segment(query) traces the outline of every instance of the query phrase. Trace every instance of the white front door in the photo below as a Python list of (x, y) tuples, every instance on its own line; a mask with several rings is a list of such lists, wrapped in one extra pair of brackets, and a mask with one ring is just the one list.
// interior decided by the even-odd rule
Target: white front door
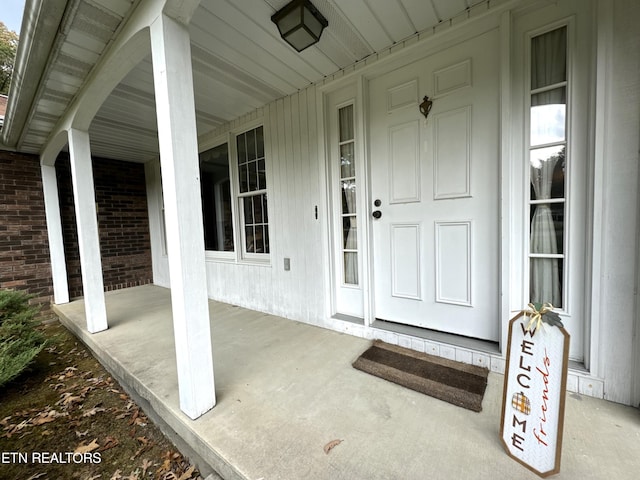
[[(373, 248), (375, 318), (476, 338), (499, 341), (499, 269), (500, 247), (499, 216), (499, 30), (493, 30), (415, 62), (371, 79), (368, 84), (370, 179), (370, 216)], [(426, 94), (434, 101), (427, 120), (417, 107)]]

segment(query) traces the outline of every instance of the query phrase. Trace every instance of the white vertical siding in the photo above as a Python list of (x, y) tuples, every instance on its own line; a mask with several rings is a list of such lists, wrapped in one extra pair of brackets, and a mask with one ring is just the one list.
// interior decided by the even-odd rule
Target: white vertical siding
[[(273, 102), (266, 106), (228, 124), (215, 132), (216, 136), (229, 131), (236, 131), (261, 119), (265, 129), (265, 147), (267, 159), (268, 206), (271, 252), (269, 265), (207, 259), (207, 287), (210, 298), (308, 323), (321, 324), (325, 317), (326, 293), (324, 286), (324, 264), (322, 217), (315, 218), (315, 206), (320, 210), (323, 200), (320, 187), (318, 150), (316, 91), (314, 86), (300, 92)], [(161, 285), (168, 285), (168, 269), (159, 242), (159, 222), (152, 222), (153, 237), (158, 239), (154, 244), (154, 282)], [(151, 165), (148, 169), (149, 195), (157, 197), (159, 177)], [(150, 201), (150, 218), (158, 218), (160, 206), (158, 197)], [(284, 258), (290, 258), (290, 271), (284, 271)]]
[[(598, 58), (596, 64), (598, 82), (594, 99), (596, 168), (592, 179), (593, 185), (593, 241), (593, 266), (590, 307), (591, 372), (571, 371), (569, 377), (572, 390), (634, 405), (640, 401), (640, 321), (637, 296), (640, 262), (638, 232), (640, 228), (638, 185), (638, 135), (639, 127), (637, 58), (628, 54), (639, 40), (634, 22), (638, 17), (638, 6), (631, 0), (616, 0), (610, 4), (598, 2), (599, 10), (606, 12), (607, 21), (598, 20)], [(267, 162), (271, 260), (269, 265), (207, 260), (208, 295), (213, 299), (370, 338), (382, 338), (397, 343), (398, 334), (328, 318), (329, 297), (327, 253), (326, 184), (323, 155), (324, 141), (318, 136), (323, 127), (319, 122), (318, 88), (312, 86), (288, 97), (279, 99), (222, 127), (212, 135), (253, 127), (258, 120), (264, 124)], [(159, 167), (148, 166), (147, 172), (155, 283), (168, 286), (168, 269), (161, 245), (160, 223)], [(395, 53), (389, 49), (323, 80), (324, 85), (354, 72), (354, 77)], [(506, 235), (501, 246), (517, 260), (521, 239), (509, 239)], [(491, 370), (503, 372), (504, 357), (491, 354)], [(512, 288), (504, 305), (522, 304), (517, 299), (519, 289)], [(514, 140), (506, 127), (501, 133), (506, 146)], [(431, 33), (418, 36), (416, 43), (424, 46)], [(517, 262), (513, 262), (511, 277), (521, 276)], [(284, 258), (291, 258), (291, 271), (284, 271)], [(448, 346), (436, 353), (443, 356), (457, 347)], [(512, 32), (505, 32), (503, 40), (513, 43)], [(514, 187), (508, 180), (502, 185), (504, 192)], [(512, 120), (523, 114), (514, 108)], [(314, 218), (317, 205), (319, 218)]]
[(640, 383), (640, 371), (635, 371), (634, 348), (640, 348), (636, 339), (640, 328), (636, 311), (638, 306), (637, 293), (639, 273), (635, 267), (640, 250), (638, 235), (640, 228), (638, 183), (639, 175), (639, 146), (640, 117), (638, 107), (640, 103), (640, 84), (638, 75), (639, 57), (628, 52), (637, 51), (640, 39), (637, 27), (640, 11), (637, 1), (617, 0), (605, 5), (605, 14), (612, 15), (605, 27), (611, 29), (603, 33), (610, 42), (606, 68), (602, 73), (605, 101), (597, 115), (603, 115), (601, 141), (602, 157), (597, 159), (602, 165), (602, 203), (595, 208), (600, 209), (601, 221), (593, 227), (601, 251), (594, 252), (595, 259), (599, 259), (600, 277), (593, 280), (600, 283), (599, 304), (594, 306), (593, 319), (600, 322), (599, 337), (593, 340), (602, 346), (599, 370), (606, 381), (605, 399), (627, 404), (637, 403), (635, 387)]

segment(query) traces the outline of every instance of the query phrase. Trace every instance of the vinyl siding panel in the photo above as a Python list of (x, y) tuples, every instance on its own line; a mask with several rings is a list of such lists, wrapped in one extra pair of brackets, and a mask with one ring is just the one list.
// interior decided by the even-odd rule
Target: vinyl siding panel
[[(241, 260), (222, 260), (207, 258), (207, 287), (210, 298), (259, 311), (309, 323), (320, 324), (324, 321), (326, 301), (323, 242), (324, 228), (321, 215), (316, 219), (315, 210), (322, 211), (321, 179), (318, 152), (316, 89), (312, 86), (293, 95), (279, 99), (218, 129), (212, 136), (219, 136), (229, 132), (236, 133), (259, 124), (264, 125), (267, 172), (270, 247), (270, 262), (266, 264)], [(169, 286), (168, 268), (155, 268), (155, 284)], [(168, 260), (155, 249), (154, 264), (166, 264)], [(284, 258), (290, 258), (290, 271), (284, 269)], [(158, 199), (149, 205), (159, 205)]]

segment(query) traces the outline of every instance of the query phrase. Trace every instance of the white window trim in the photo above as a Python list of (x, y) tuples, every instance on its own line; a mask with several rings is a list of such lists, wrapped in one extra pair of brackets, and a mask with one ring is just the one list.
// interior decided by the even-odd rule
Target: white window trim
[[(234, 239), (236, 243), (235, 258), (236, 263), (270, 266), (271, 262), (273, 235), (272, 227), (273, 225), (272, 212), (267, 206), (269, 219), (267, 223), (269, 227), (269, 253), (256, 253), (246, 252), (246, 244), (244, 230), (244, 214), (240, 206), (240, 201), (244, 197), (261, 193), (267, 193), (274, 191), (271, 179), (271, 168), (270, 155), (271, 151), (269, 143), (270, 133), (265, 119), (261, 117), (252, 121), (244, 123), (240, 126), (229, 131), (228, 135), (229, 141), (229, 155), (231, 168), (232, 196), (234, 231)], [(265, 171), (267, 188), (259, 191), (240, 193), (238, 179), (238, 160), (236, 138), (240, 135), (261, 126), (263, 130), (263, 135), (265, 158)]]
[[(205, 250), (205, 259), (209, 261), (235, 262), (237, 258), (237, 233), (238, 225), (236, 221), (237, 213), (236, 203), (233, 199), (234, 192), (233, 188), (235, 183), (233, 168), (229, 168), (230, 177), (232, 201), (231, 200), (232, 218), (232, 227), (234, 243), (234, 251), (228, 251)], [(200, 145), (198, 153), (200, 154), (206, 151), (226, 143), (228, 144), (229, 166), (232, 162), (230, 143), (235, 139), (228, 133), (216, 137)]]
[[(271, 150), (269, 144), (269, 129), (263, 117), (259, 117), (201, 143), (199, 153), (221, 145), (227, 142), (229, 159), (229, 169), (231, 188), (232, 225), (234, 242), (234, 251), (221, 251), (205, 250), (205, 261), (226, 263), (249, 264), (263, 266), (271, 266), (271, 256), (273, 240), (272, 229), (273, 224), (272, 211), (268, 209), (269, 221), (269, 237), (270, 253), (253, 253), (245, 251), (246, 246), (244, 230), (244, 215), (239, 203), (243, 197), (273, 191), (270, 156)], [(238, 181), (238, 162), (236, 138), (240, 135), (261, 126), (262, 126), (265, 155), (265, 164), (267, 188), (259, 191), (240, 193)]]
[[(525, 245), (524, 273), (524, 298), (530, 302), (530, 271), (532, 258), (555, 258), (563, 261), (563, 270), (561, 279), (562, 297), (562, 307), (553, 308), (561, 315), (572, 315), (571, 307), (572, 303), (569, 273), (574, 254), (571, 247), (571, 212), (573, 192), (571, 186), (573, 182), (572, 167), (574, 162), (571, 145), (575, 140), (573, 139), (572, 118), (574, 114), (573, 97), (574, 84), (573, 79), (575, 43), (575, 26), (574, 17), (564, 18), (527, 32), (525, 36), (525, 66), (524, 71), (525, 89), (524, 146), (529, 153), (532, 149), (530, 135), (531, 123), (531, 97), (535, 92), (550, 90), (562, 85), (566, 90), (566, 103), (565, 138), (563, 142), (558, 142), (565, 145), (567, 159), (564, 183), (564, 195), (562, 199), (547, 199), (541, 202), (531, 201), (529, 187), (531, 183), (530, 172), (528, 167), (529, 155), (525, 153), (525, 179), (526, 185), (523, 189), (525, 196), (524, 206), (525, 210), (523, 218), (530, 218), (531, 207), (537, 203), (564, 203), (564, 209), (563, 254), (531, 254), (530, 235), (523, 234)], [(566, 68), (567, 76), (565, 81), (558, 84), (543, 87), (534, 91), (531, 87), (531, 43), (534, 38), (564, 27), (566, 28)], [(530, 221), (524, 223), (527, 230), (531, 228)], [(541, 148), (549, 145), (537, 145), (536, 148)]]

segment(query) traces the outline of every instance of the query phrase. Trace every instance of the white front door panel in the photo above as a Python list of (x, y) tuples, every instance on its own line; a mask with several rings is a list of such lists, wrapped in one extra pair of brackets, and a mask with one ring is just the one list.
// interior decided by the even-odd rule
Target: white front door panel
[[(369, 139), (372, 209), (382, 213), (379, 219), (372, 217), (375, 311), (376, 318), (497, 342), (499, 333), (499, 164), (498, 151), (499, 129), (499, 34), (494, 30), (369, 81)], [(433, 99), (433, 106), (427, 121), (417, 108), (425, 94)], [(373, 205), (375, 199), (381, 200), (379, 208)]]

